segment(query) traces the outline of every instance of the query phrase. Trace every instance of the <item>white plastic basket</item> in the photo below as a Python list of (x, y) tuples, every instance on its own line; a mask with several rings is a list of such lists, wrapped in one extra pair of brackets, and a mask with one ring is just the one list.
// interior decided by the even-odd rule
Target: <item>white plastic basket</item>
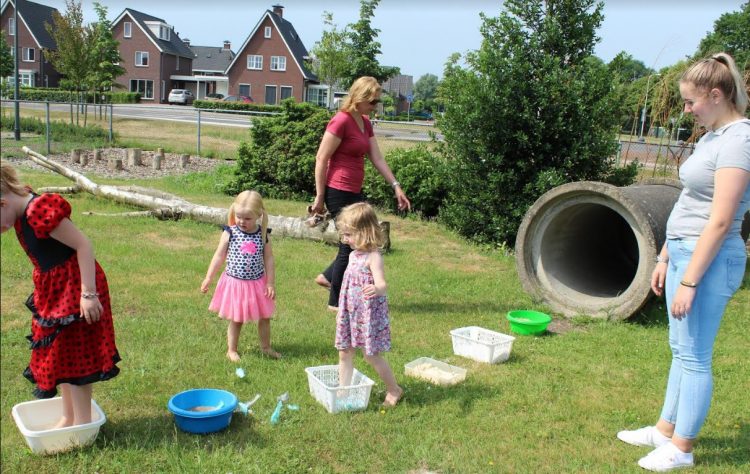
[(467, 370), (460, 367), (455, 366), (427, 357), (420, 357), (404, 365), (406, 375), (418, 378), (432, 383), (437, 385), (448, 386), (457, 384), (466, 379)]
[(505, 361), (509, 358), (513, 342), (515, 338), (511, 336), (474, 326), (455, 329), (450, 332), (452, 339), (454, 354), (481, 362), (490, 363), (496, 363)]
[(354, 368), (351, 384), (347, 386), (339, 386), (339, 369), (338, 365), (323, 366), (311, 367), (304, 369), (308, 376), (309, 389), (312, 396), (325, 407), (329, 413), (337, 413), (343, 411), (355, 411), (367, 409), (370, 393), (375, 382)]
[(91, 423), (55, 429), (51, 428), (61, 419), (63, 410), (61, 397), (48, 399), (36, 400), (17, 404), (12, 409), (12, 415), (16, 423), (32, 452), (39, 454), (51, 454), (91, 444), (95, 441), (100, 428), (107, 420), (102, 410), (94, 400), (91, 401)]

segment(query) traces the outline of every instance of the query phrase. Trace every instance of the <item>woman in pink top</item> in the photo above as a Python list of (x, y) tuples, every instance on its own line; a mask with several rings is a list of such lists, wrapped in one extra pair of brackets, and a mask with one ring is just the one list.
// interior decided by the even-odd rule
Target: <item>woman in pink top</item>
[[(352, 85), (340, 111), (332, 118), (327, 126), (316, 156), (315, 176), (316, 188), (316, 197), (312, 206), (314, 212), (324, 214), (326, 207), (334, 218), (347, 205), (365, 200), (361, 193), (365, 172), (365, 155), (373, 165), (393, 188), (400, 210), (410, 209), (410, 202), (380, 152), (369, 117), (380, 101), (381, 87), (375, 78), (365, 76), (356, 80)], [(338, 253), (335, 259), (324, 272), (317, 276), (316, 281), (319, 285), (330, 288), (328, 309), (337, 310), (339, 294), (344, 272), (347, 266), (351, 249), (350, 245), (340, 244)]]

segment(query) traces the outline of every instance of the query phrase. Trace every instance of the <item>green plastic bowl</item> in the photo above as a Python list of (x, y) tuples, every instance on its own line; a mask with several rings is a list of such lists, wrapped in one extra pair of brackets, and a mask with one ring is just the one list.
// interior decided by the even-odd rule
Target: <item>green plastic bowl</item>
[(536, 335), (545, 332), (547, 327), (552, 319), (549, 315), (541, 312), (529, 310), (514, 310), (507, 313), (507, 318), (510, 323), (510, 328), (512, 332), (522, 335)]

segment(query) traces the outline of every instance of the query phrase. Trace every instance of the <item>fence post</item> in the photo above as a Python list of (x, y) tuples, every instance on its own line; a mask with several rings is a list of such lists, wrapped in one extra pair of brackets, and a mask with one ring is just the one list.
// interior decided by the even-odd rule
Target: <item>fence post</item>
[(109, 143), (111, 144), (113, 140), (113, 126), (112, 122), (113, 110), (113, 105), (115, 104), (109, 104)]
[(197, 156), (201, 156), (201, 110), (199, 107), (197, 110)]
[(46, 117), (46, 148), (48, 157), (51, 153), (50, 138), (50, 105), (49, 101), (45, 101)]

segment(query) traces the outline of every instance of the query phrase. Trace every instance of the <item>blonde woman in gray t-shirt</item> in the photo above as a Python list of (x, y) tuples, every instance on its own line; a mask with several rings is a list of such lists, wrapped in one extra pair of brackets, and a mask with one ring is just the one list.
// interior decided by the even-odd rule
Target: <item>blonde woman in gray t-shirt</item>
[(742, 220), (750, 205), (750, 121), (744, 116), (748, 103), (747, 88), (730, 56), (723, 52), (693, 64), (682, 77), (679, 84), (685, 112), (693, 114), (697, 123), (707, 128), (692, 154), (678, 172), (683, 188), (667, 222), (667, 240), (657, 259), (651, 282), (653, 293), (666, 295), (669, 320), (669, 342), (672, 352), (672, 361), (661, 415), (656, 425), (617, 433), (619, 439), (630, 444), (656, 448), (637, 463), (646, 470), (663, 471), (693, 466), (693, 445), (707, 416), (712, 394), (712, 360), (713, 346), (726, 305), (741, 284), (748, 256), (740, 232)]

